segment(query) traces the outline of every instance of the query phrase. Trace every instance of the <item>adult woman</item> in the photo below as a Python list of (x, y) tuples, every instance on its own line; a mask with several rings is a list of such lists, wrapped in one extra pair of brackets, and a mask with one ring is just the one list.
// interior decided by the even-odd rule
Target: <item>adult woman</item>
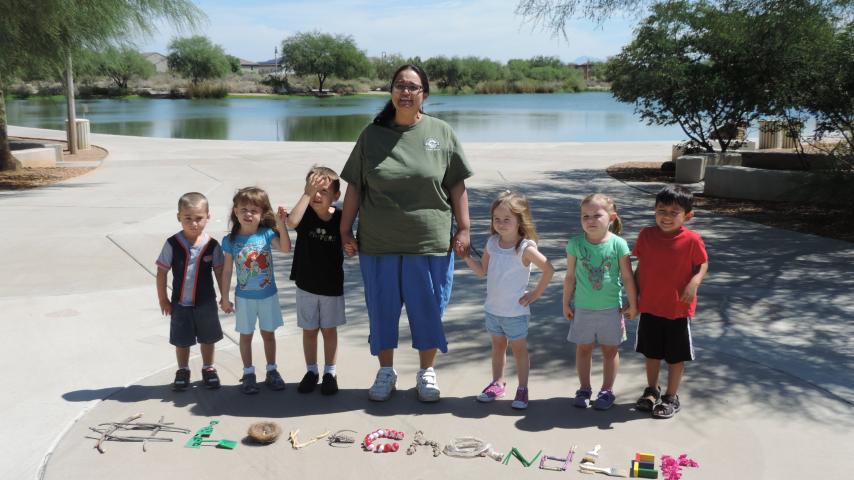
[[(359, 252), (370, 326), (370, 348), (381, 364), (374, 383), (368, 397), (377, 401), (387, 400), (396, 387), (397, 375), (393, 368), (394, 350), (398, 344), (398, 327), (402, 306), (406, 305), (413, 345), (419, 352), (420, 369), (416, 379), (419, 401), (436, 402), (440, 397), (434, 366), (437, 349), (447, 353), (447, 344), (442, 325), (442, 317), (451, 293), (454, 264), (453, 244), (457, 254), (465, 254), (469, 247), (469, 227), (468, 200), (464, 180), (472, 175), (458, 140), (448, 125), (439, 119), (425, 115), (421, 107), (430, 92), (427, 74), (416, 65), (403, 65), (392, 76), (390, 100), (370, 125), (363, 130), (340, 176), (348, 183), (344, 201), (341, 224), (341, 238), (346, 253), (351, 256)], [(359, 216), (358, 242), (353, 236), (352, 226), (357, 212)], [(457, 231), (451, 239), (452, 217), (456, 219)]]

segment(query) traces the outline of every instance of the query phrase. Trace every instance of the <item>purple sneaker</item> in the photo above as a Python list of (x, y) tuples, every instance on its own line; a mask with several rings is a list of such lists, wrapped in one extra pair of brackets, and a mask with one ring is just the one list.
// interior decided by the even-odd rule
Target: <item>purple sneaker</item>
[(598, 394), (596, 399), (593, 403), (593, 408), (597, 410), (606, 410), (611, 408), (615, 401), (615, 397), (614, 393), (610, 390), (601, 390)]
[(514, 409), (518, 409), (520, 410), (527, 409), (528, 405), (528, 389), (525, 387), (518, 387), (516, 393), (514, 400), (510, 406)]
[(592, 395), (592, 389), (580, 389), (576, 391), (574, 399), (574, 406), (578, 408), (588, 408), (591, 402), (590, 402)]
[(479, 402), (488, 403), (493, 401), (497, 398), (502, 398), (505, 394), (505, 389), (506, 383), (491, 382), (478, 396), (477, 399)]

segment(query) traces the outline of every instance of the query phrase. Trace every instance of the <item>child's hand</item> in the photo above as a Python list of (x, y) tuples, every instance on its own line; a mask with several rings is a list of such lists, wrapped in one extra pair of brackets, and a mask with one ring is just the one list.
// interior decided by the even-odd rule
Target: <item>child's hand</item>
[(693, 301), (697, 294), (699, 284), (691, 280), (686, 286), (680, 297), (680, 301), (684, 303), (689, 304)]
[(536, 295), (528, 291), (526, 291), (523, 295), (518, 301), (519, 304), (523, 306), (528, 306), (539, 298), (539, 295)]
[(564, 304), (563, 307), (563, 313), (565, 318), (570, 321), (574, 319), (574, 313), (570, 305), (568, 304)]
[(470, 235), (468, 229), (458, 229), (457, 233), (456, 233), (452, 239), (452, 245), (455, 253), (462, 258), (465, 258), (470, 255)]
[(172, 306), (170, 301), (165, 299), (159, 299), (160, 309), (161, 309), (161, 313), (165, 316), (171, 315), (172, 311)]
[(635, 318), (637, 316), (638, 312), (637, 307), (630, 304), (622, 309), (621, 313), (626, 320), (631, 320)]
[(311, 199), (321, 190), (328, 187), (330, 183), (329, 179), (326, 177), (315, 173), (310, 176), (306, 183), (304, 193)]
[(279, 205), (277, 212), (277, 218), (280, 222), (285, 223), (287, 219), (288, 215), (287, 211), (284, 207), (280, 206)]
[(229, 314), (234, 312), (234, 307), (233, 303), (228, 300), (224, 298), (220, 301), (221, 310), (222, 309), (224, 313)]
[(346, 255), (350, 258), (358, 253), (358, 243), (354, 236), (353, 236), (351, 232), (344, 232), (341, 236), (342, 246)]

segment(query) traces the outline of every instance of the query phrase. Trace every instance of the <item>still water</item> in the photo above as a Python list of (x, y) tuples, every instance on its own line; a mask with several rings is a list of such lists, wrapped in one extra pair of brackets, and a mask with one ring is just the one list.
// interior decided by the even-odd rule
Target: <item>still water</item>
[[(125, 135), (176, 138), (287, 141), (354, 141), (387, 100), (386, 96), (361, 96), (357, 97), (305, 98), (283, 100), (260, 97), (216, 100), (120, 99), (77, 100), (78, 117), (90, 119), (92, 132)], [(585, 92), (568, 94), (523, 94), (503, 95), (431, 96), (425, 104), (425, 111), (448, 122), (463, 142), (543, 142), (588, 141), (679, 140), (685, 136), (677, 126), (647, 126), (634, 114), (631, 106), (617, 102), (608, 92)], [(53, 129), (64, 129), (65, 101), (32, 98), (27, 100), (7, 100), (8, 124)]]

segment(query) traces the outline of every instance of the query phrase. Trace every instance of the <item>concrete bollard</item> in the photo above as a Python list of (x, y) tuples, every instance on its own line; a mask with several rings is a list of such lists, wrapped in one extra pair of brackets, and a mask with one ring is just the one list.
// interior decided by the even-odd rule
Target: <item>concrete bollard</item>
[[(78, 149), (86, 149), (90, 148), (90, 121), (87, 119), (81, 119), (77, 118), (75, 122), (76, 130), (77, 145)], [(68, 122), (66, 118), (66, 131)]]
[(678, 158), (675, 162), (676, 167), (675, 178), (675, 183), (696, 183), (703, 180), (706, 161), (706, 157), (699, 155), (685, 155)]

